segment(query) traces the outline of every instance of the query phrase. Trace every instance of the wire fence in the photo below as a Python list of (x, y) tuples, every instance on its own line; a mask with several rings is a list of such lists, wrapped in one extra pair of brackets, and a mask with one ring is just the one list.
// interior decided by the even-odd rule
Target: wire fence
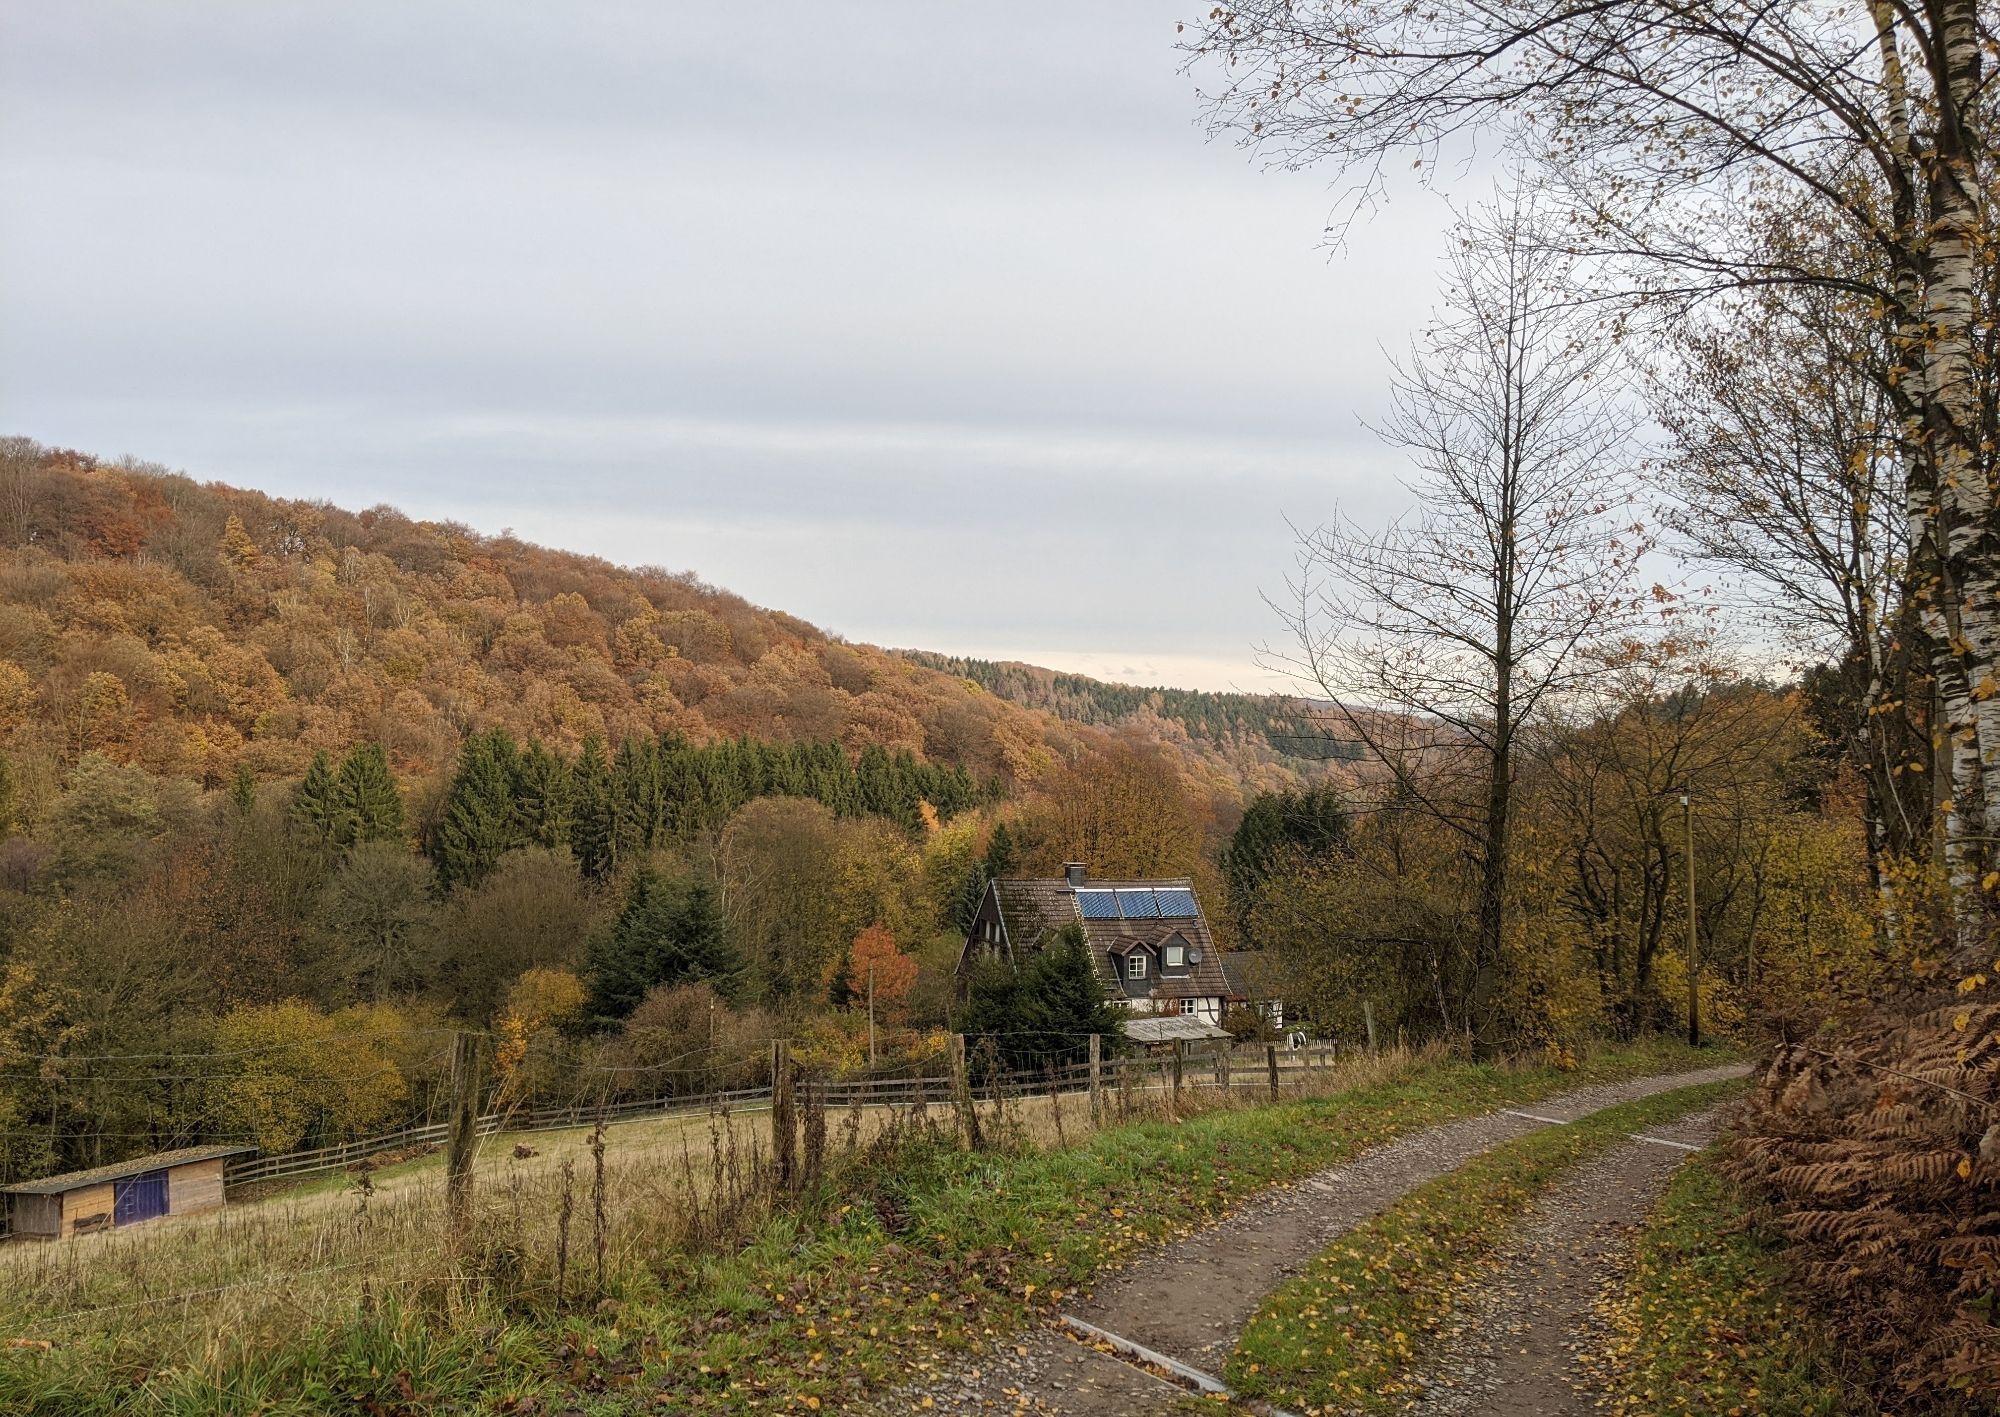
[[(484, 1112), (476, 1123), (478, 1136), (578, 1129), (596, 1125), (763, 1110), (773, 1105), (774, 1087), (768, 1083), (758, 1087), (540, 1108), (508, 1108)], [(1177, 1085), (1187, 1088), (1268, 1088), (1269, 1054), (1264, 1046), (1178, 1053), (1126, 1053), (1101, 1059), (1100, 1083), (1105, 1089), (1169, 1089)], [(224, 1176), (228, 1187), (281, 1180), (296, 1180), (346, 1168), (387, 1153), (425, 1149), (444, 1143), (450, 1124), (439, 1121), (321, 1148), (231, 1162)], [(953, 1098), (954, 1078), (943, 1075), (804, 1081), (827, 1108), (949, 1105)], [(987, 1074), (973, 1077), (969, 1087), (975, 1100), (990, 1102), (1056, 1092), (1070, 1096), (1088, 1090), (1091, 1065), (1080, 1060)], [(1295, 1074), (1333, 1065), (1336, 1050), (1329, 1045), (1277, 1050), (1278, 1072)]]

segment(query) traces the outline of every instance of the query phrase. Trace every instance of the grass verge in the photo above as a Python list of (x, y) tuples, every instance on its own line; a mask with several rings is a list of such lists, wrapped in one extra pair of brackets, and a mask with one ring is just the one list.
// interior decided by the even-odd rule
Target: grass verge
[(662, 1247), (647, 1230), (613, 1234), (607, 1277), (577, 1301), (575, 1256), (568, 1304), (550, 1297), (551, 1236), (497, 1207), (469, 1250), (435, 1242), (418, 1270), (382, 1265), (317, 1281), (303, 1273), (245, 1276), (258, 1306), (230, 1310), (228, 1325), (202, 1320), (208, 1295), (181, 1296), (164, 1266), (145, 1277), (143, 1298), (56, 1317), (39, 1311), (29, 1295), (0, 1293), (0, 1335), (56, 1334), (50, 1350), (9, 1353), (0, 1364), (0, 1412), (209, 1414), (257, 1412), (262, 1417), (354, 1410), (382, 1417), (455, 1412), (604, 1414), (643, 1411), (834, 1410), (1020, 1329), (1135, 1252), (1208, 1224), (1256, 1190), (1296, 1179), (1412, 1130), (1589, 1084), (1725, 1062), (1724, 1055), (1657, 1043), (1598, 1054), (1575, 1071), (1449, 1063), (1381, 1065), (1335, 1094), (1114, 1126), (1066, 1146), (965, 1154), (930, 1130), (907, 1136), (893, 1152), (862, 1152), (816, 1195), (800, 1197), (721, 1252)]
[(1788, 1296), (1796, 1292), (1778, 1253), (1778, 1242), (1753, 1225), (1748, 1204), (1736, 1189), (1699, 1157), (1677, 1171), (1646, 1222), (1624, 1282), (1604, 1306), (1614, 1337), (1608, 1356), (1612, 1412), (1648, 1415), (1665, 1410), (1694, 1417), (1857, 1417), (1877, 1411), (1860, 1388), (1843, 1380), (1841, 1365), (1817, 1323)]
[(1741, 1086), (1723, 1082), (1659, 1094), (1509, 1140), (1411, 1192), (1393, 1207), (1343, 1237), (1314, 1260), (1302, 1274), (1269, 1296), (1242, 1336), (1227, 1366), (1228, 1381), (1241, 1393), (1294, 1409), (1384, 1412), (1403, 1408), (1416, 1391), (1410, 1372), (1507, 1236), (1509, 1225), (1541, 1194), (1574, 1168), (1624, 1142), (1627, 1134), (1709, 1106)]

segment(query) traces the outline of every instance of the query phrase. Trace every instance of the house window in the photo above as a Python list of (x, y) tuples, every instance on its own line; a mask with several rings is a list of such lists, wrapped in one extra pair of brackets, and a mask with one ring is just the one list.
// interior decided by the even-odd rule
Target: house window
[(1185, 967), (1185, 946), (1178, 943), (1166, 944), (1163, 966), (1168, 969), (1179, 969)]
[(1142, 979), (1147, 976), (1147, 958), (1143, 952), (1135, 952), (1127, 957), (1126, 966), (1127, 978)]

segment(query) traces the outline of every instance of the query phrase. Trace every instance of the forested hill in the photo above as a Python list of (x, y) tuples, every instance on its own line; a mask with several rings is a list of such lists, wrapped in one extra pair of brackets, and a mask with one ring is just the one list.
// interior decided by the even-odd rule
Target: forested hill
[[(1293, 775), (1257, 732), (1175, 731), (1194, 722), (1197, 696), (1175, 697), (1168, 717), (1073, 711), (1084, 691), (1128, 693), (1063, 675), (1060, 702), (1034, 703), (1016, 691), (1016, 676), (846, 643), (780, 611), (758, 608), (685, 572), (632, 568), (378, 508), (356, 511), (201, 482), (157, 467), (116, 464), (11, 438), (0, 442), (0, 751), (12, 762), (17, 812), (56, 791), (69, 768), (90, 753), (216, 788), (245, 770), (258, 781), (300, 777), (318, 752), (377, 742), (400, 777), (434, 783), (447, 774), (466, 735), (497, 727), (572, 755), (593, 735), (610, 744), (668, 734), (692, 742), (838, 743), (852, 755), (871, 745), (960, 769), (983, 789), (1029, 787), (1112, 741), (1101, 725), (1124, 722), (1126, 737), (1153, 734), (1191, 786), (1233, 797), (1244, 784), (1280, 785)], [(691, 561), (699, 547), (662, 548)]]
[(1282, 696), (1215, 692), (1112, 683), (1017, 662), (965, 658), (918, 650), (903, 650), (902, 656), (914, 663), (964, 679), (1009, 702), (1050, 714), (1069, 722), (1101, 726), (1144, 727), (1159, 735), (1161, 725), (1172, 725), (1171, 734), (1201, 748), (1234, 758), (1267, 758), (1307, 770), (1313, 764), (1359, 757), (1357, 745), (1330, 739), (1324, 727), (1296, 700)]

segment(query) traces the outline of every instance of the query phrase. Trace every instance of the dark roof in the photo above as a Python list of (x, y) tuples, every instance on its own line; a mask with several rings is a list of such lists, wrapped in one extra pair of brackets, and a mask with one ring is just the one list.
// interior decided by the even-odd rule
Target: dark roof
[(0, 1186), (0, 1193), (27, 1195), (51, 1195), (102, 1184), (154, 1171), (216, 1159), (255, 1154), (255, 1146), (209, 1146), (184, 1148), (135, 1158), (128, 1161), (67, 1173), (38, 1180)]
[(992, 883), (1009, 943), (1018, 951), (1034, 948), (1042, 933), (1058, 931), (1066, 924), (1078, 918), (1073, 892), (1064, 880), (1020, 879), (1016, 880), (996, 880)]
[(1257, 951), (1236, 950), (1222, 953), (1219, 960), (1232, 996), (1252, 1002), (1266, 1002), (1277, 998), (1282, 991), (1275, 977), (1275, 962), (1266, 958)]

